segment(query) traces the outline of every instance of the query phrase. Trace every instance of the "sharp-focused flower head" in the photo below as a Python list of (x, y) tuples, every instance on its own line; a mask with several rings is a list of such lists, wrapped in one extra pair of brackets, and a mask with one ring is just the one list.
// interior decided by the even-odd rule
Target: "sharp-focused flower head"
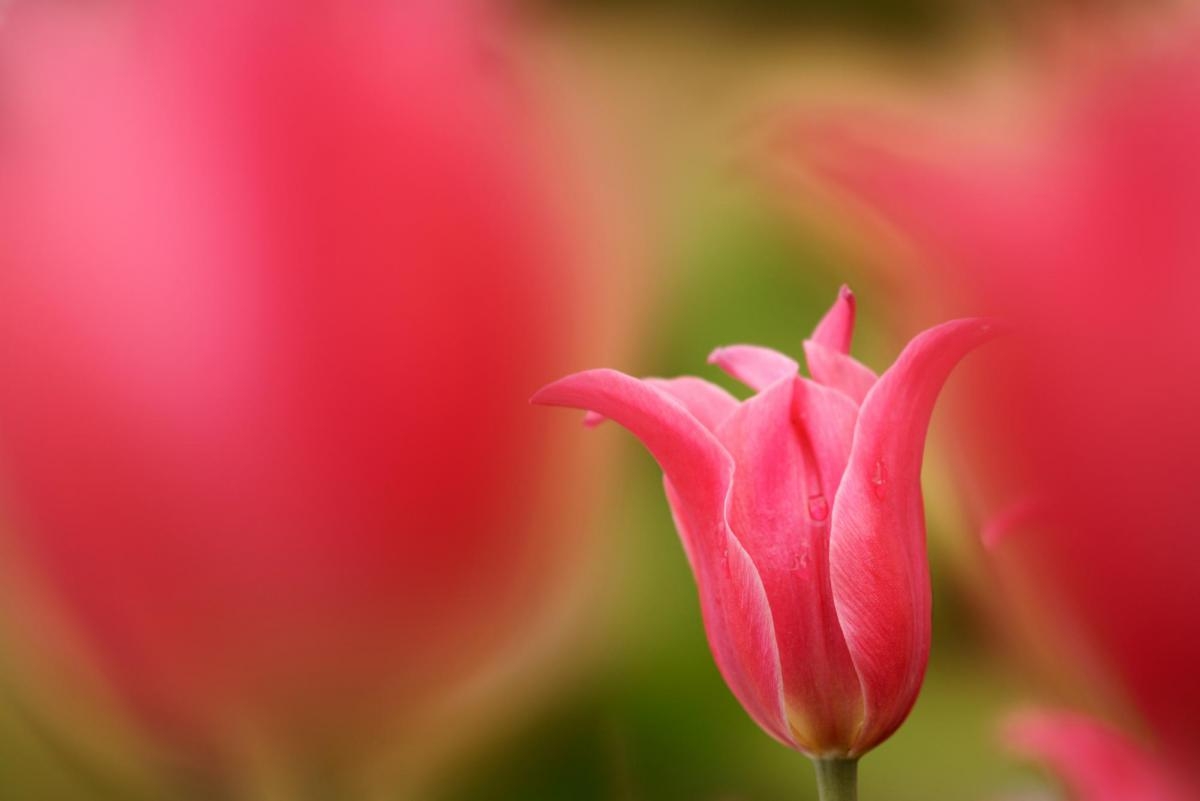
[(770, 349), (745, 345), (717, 349), (709, 360), (756, 391), (742, 403), (717, 386), (693, 377), (639, 380), (612, 370), (585, 371), (553, 383), (534, 395), (535, 403), (581, 408), (624, 425), (649, 449), (664, 470), (666, 495), (698, 584), (705, 627), (715, 660), (728, 685), (755, 721), (779, 741), (813, 756), (859, 756), (884, 740), (904, 721), (916, 698), (926, 666), (930, 639), (930, 589), (924, 547), (925, 529), (919, 477), (926, 430), (936, 396), (954, 364), (991, 334), (991, 326), (979, 320), (957, 320), (923, 332), (908, 345), (891, 369), (879, 377), (848, 354), (855, 313), (854, 297), (845, 288), (804, 347), (813, 379), (800, 377), (796, 361)]

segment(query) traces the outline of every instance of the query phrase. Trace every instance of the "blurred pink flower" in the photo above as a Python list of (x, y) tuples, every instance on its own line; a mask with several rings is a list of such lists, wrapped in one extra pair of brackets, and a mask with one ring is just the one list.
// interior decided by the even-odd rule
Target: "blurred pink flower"
[(1153, 755), (1118, 730), (1086, 716), (1070, 713), (1037, 711), (1014, 716), (1005, 727), (1004, 738), (1011, 749), (1022, 755), (1043, 763), (1062, 779), (1075, 801), (1186, 801), (1194, 797), (1175, 784), (1167, 768)]
[(725, 681), (755, 721), (778, 740), (812, 756), (859, 756), (885, 740), (904, 721), (918, 694), (927, 661), (930, 638), (930, 588), (924, 546), (925, 530), (919, 478), (926, 430), (935, 399), (947, 375), (964, 354), (990, 336), (988, 324), (973, 320), (952, 321), (918, 335), (881, 379), (848, 355), (854, 319), (854, 298), (845, 289), (804, 347), (814, 381), (800, 377), (796, 361), (770, 349), (744, 345), (717, 349), (709, 359), (757, 392), (742, 403), (720, 388), (696, 377), (638, 380), (613, 370), (593, 370), (569, 376), (537, 392), (534, 403), (582, 408), (622, 424), (641, 440), (664, 469), (666, 494), (697, 581), (709, 644)]
[(513, 87), (485, 56), (483, 21), (469, 2), (97, 3), (20, 2), (10, 7), (0, 37), (0, 88), (6, 105), (0, 139), (0, 456), (6, 524), (40, 578), (55, 591), (106, 675), (163, 739), (223, 751), (248, 738), (351, 754), (509, 644), (543, 596), (565, 522), (542, 519), (561, 510), (538, 495), (545, 476), (563, 468), (548, 426), (524, 404), (530, 386), (580, 357), (562, 332), (581, 300), (547, 186), (550, 177)]
[(1012, 319), (1018, 333), (975, 374), (971, 401), (958, 417), (960, 437), (981, 479), (982, 518), (1004, 513), (1010, 519), (994, 547), (1012, 549), (1044, 609), (1059, 609), (1101, 658), (1099, 670), (1112, 672), (1179, 769), (1190, 772), (1200, 788), (1200, 623), (1194, 589), (1200, 582), (1200, 537), (1196, 537), (1195, 481), (1200, 472), (1200, 344), (1195, 319), (1200, 293), (1200, 55), (1196, 25), (1187, 22), (1136, 45), (1111, 46), (1098, 66), (1064, 60), (1026, 93), (1037, 115), (1010, 114), (989, 146), (923, 122), (853, 111), (812, 113), (787, 128), (788, 151), (829, 187), (877, 214), (915, 245), (915, 264), (895, 277), (912, 324), (949, 314), (982, 313)]

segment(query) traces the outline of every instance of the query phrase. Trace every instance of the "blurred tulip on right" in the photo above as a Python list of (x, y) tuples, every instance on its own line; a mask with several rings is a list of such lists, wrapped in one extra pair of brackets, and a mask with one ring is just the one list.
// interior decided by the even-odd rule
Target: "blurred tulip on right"
[(1084, 63), (1082, 47), (1055, 61), (1048, 78), (1026, 92), (1030, 114), (987, 143), (952, 134), (928, 120), (885, 121), (869, 110), (805, 113), (787, 123), (782, 172), (799, 165), (820, 187), (897, 230), (917, 255), (899, 277), (909, 327), (939, 316), (984, 313), (1013, 321), (1017, 333), (975, 378), (971, 399), (958, 414), (959, 438), (982, 479), (980, 521), (1013, 510), (995, 543), (1023, 572), (1043, 608), (1060, 611), (1125, 697), (1096, 704), (1117, 713), (1128, 703), (1131, 726), (1145, 724), (1170, 765), (1196, 791), (1200, 786), (1200, 625), (1194, 599), (1200, 576), (1194, 481), (1200, 474), (1200, 345), (1196, 315), (1200, 297), (1200, 31), (1192, 22), (1138, 41), (1107, 42), (1101, 58)]

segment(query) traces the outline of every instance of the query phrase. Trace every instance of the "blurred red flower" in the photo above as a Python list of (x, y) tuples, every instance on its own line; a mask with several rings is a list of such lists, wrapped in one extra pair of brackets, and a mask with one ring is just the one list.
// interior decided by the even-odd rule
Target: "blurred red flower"
[(18, 3), (10, 9), (0, 41), (0, 263), (0, 468), (7, 525), (37, 572), (58, 594), (106, 673), (161, 735), (207, 749), (226, 748), (244, 735), (350, 752), (509, 643), (540, 601), (567, 519), (542, 520), (558, 507), (538, 502), (540, 481), (563, 462), (547, 445), (549, 426), (525, 404), (530, 388), (570, 366), (575, 339), (562, 333), (582, 302), (559, 220), (551, 214), (550, 175), (515, 88), (488, 57), (486, 23), (472, 3), (355, 1), (346, 3)]

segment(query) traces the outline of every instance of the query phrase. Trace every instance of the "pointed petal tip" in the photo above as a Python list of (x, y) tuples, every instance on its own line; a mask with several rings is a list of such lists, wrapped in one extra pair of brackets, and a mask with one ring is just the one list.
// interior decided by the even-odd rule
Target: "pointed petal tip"
[(529, 401), (532, 405), (561, 406), (580, 408), (580, 394), (585, 385), (592, 386), (597, 384), (623, 380), (629, 378), (619, 371), (608, 368), (597, 368), (570, 374), (545, 385), (532, 395)]
[(1008, 322), (999, 318), (985, 317), (966, 318), (974, 322), (981, 332), (994, 337), (1006, 335), (1013, 332), (1013, 326)]
[(841, 353), (849, 353), (855, 324), (856, 310), (855, 298), (848, 285), (844, 284), (838, 290), (837, 298), (815, 327), (810, 339)]
[(1012, 327), (1004, 321), (995, 318), (983, 317), (967, 317), (954, 319), (935, 326), (918, 335), (914, 340), (931, 334), (936, 335), (954, 334), (964, 339), (964, 354), (972, 349), (1011, 332)]
[(851, 325), (853, 325), (853, 315), (855, 314), (857, 305), (856, 296), (848, 284), (843, 283), (839, 288), (836, 303), (845, 305), (851, 316)]
[(558, 381), (552, 382), (540, 388), (529, 397), (528, 404), (536, 406), (556, 405), (549, 398), (553, 397), (555, 387), (562, 379)]

